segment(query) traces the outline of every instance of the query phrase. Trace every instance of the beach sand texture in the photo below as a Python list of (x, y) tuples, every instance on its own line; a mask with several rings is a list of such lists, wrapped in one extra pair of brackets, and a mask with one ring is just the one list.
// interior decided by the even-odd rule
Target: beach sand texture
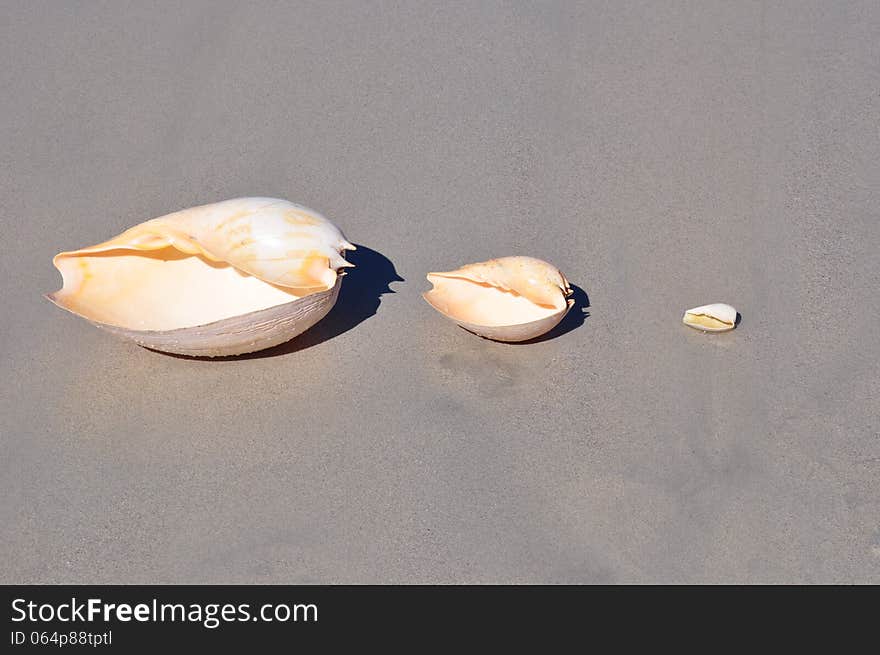
[[(756, 582), (880, 582), (880, 131), (880, 5), (875, 2), (465, 3), (243, 3), (212, 1), (177, 3), (0, 2), (0, 189), (3, 383), (0, 406), (0, 583)], [(136, 223), (180, 208), (245, 195), (285, 197), (327, 214), (359, 248), (334, 312), (298, 340), (260, 356), (222, 361), (196, 361), (157, 354), (113, 338), (42, 299), (61, 286), (52, 255), (105, 240)], [(553, 262), (576, 287), (576, 308), (550, 337), (525, 346), (482, 341), (445, 320), (421, 299), (427, 272), (510, 254), (527, 254)], [(727, 301), (743, 314), (737, 330), (708, 336), (680, 323), (686, 307)]]

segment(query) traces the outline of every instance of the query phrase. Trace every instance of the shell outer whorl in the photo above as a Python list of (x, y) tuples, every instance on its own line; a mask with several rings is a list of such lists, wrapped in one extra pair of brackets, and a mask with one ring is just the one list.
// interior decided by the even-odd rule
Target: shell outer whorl
[(685, 325), (704, 331), (717, 332), (730, 330), (736, 327), (738, 312), (734, 307), (725, 303), (715, 303), (686, 310), (682, 319)]
[(431, 277), (446, 278), (458, 278), (516, 293), (539, 305), (544, 305), (561, 309), (566, 306), (566, 299), (573, 293), (565, 276), (554, 266), (542, 260), (525, 256), (510, 256), (466, 265), (452, 271), (444, 272), (433, 272), (428, 274), (428, 280), (434, 282)]
[(184, 240), (194, 242), (209, 255), (226, 262), (243, 271), (270, 283), (290, 288), (307, 289), (329, 288), (334, 284), (337, 270), (350, 265), (341, 254), (351, 246), (337, 226), (318, 213), (288, 201), (265, 198), (244, 198), (206, 206), (199, 211), (176, 213), (178, 226), (186, 229)]
[(182, 210), (144, 222), (129, 229), (109, 241), (77, 251), (62, 253), (56, 257), (85, 255), (115, 249), (154, 250), (170, 246), (186, 254), (203, 256), (210, 261), (228, 263), (243, 272), (275, 285), (312, 292), (333, 287), (338, 269), (352, 266), (343, 256), (345, 250), (355, 249), (337, 226), (318, 213), (286, 200), (270, 198), (239, 198)]

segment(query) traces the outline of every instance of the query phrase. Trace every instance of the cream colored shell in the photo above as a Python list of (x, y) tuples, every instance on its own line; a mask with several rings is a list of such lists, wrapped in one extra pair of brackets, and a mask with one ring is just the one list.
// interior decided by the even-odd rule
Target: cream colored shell
[(103, 328), (149, 348), (186, 355), (211, 356), (241, 354), (267, 348), (295, 337), (324, 317), (336, 302), (341, 282), (340, 268), (350, 266), (341, 253), (354, 248), (335, 225), (319, 214), (288, 201), (269, 198), (241, 198), (184, 210), (139, 224), (107, 242), (79, 250), (61, 253), (52, 260), (64, 278), (64, 288), (47, 296), (53, 302)]
[(569, 297), (572, 292), (566, 279), (556, 267), (539, 259), (522, 256), (512, 256), (466, 265), (453, 271), (428, 273), (427, 279), (434, 285), (433, 289), (423, 294), (424, 299), (439, 312), (468, 331), (492, 340), (510, 342), (526, 341), (546, 333), (559, 323), (574, 303)]
[(709, 332), (719, 332), (734, 329), (736, 324), (737, 310), (728, 304), (716, 303), (693, 308), (686, 311), (683, 316), (683, 323), (693, 328)]

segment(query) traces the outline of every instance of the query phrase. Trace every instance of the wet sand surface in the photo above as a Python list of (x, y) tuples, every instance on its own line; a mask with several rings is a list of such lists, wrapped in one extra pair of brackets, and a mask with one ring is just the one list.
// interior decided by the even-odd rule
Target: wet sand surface
[[(1, 2), (0, 164), (3, 389), (0, 399), (0, 581), (25, 583), (728, 582), (880, 582), (880, 306), (880, 4), (863, 3), (472, 3), (454, 8), (423, 3), (239, 3), (210, 1), (185, 4)], [(310, 206), (331, 217), (360, 248), (334, 312), (300, 339), (256, 357), (199, 362), (158, 354), (115, 339), (40, 298), (61, 285), (50, 259), (57, 252), (97, 243), (138, 222), (178, 209), (241, 195), (279, 196)], [(511, 253), (550, 259), (578, 288), (576, 309), (550, 337), (524, 346), (481, 340), (446, 321), (421, 299), (426, 273)], [(735, 332), (708, 336), (680, 324), (683, 309), (711, 302), (732, 303), (744, 317)]]

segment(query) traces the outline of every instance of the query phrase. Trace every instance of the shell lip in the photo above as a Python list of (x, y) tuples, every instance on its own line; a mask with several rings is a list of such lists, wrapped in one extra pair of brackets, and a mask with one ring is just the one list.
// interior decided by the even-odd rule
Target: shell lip
[[(484, 286), (495, 286), (489, 283), (477, 280), (467, 275), (461, 274), (456, 271), (450, 271), (446, 272), (427, 272), (426, 279), (433, 284), (435, 282), (430, 278), (434, 277), (446, 279), (457, 279), (466, 281)], [(563, 278), (564, 285), (557, 287), (565, 298), (572, 296), (574, 292), (567, 280)]]
[[(716, 331), (726, 331), (738, 327), (742, 321), (742, 315), (736, 310), (734, 319), (731, 321), (723, 321), (727, 327), (721, 328)], [(712, 331), (711, 329), (706, 331)], [(720, 318), (716, 320), (721, 320)]]
[[(66, 305), (61, 298), (62, 293), (68, 285), (68, 281), (63, 270), (58, 266), (57, 261), (61, 258), (67, 256), (80, 257), (80, 253), (89, 254), (82, 251), (69, 251), (57, 254), (53, 259), (53, 263), (62, 276), (62, 287), (54, 292), (43, 294), (44, 298), (60, 308), (74, 315), (84, 319), (98, 326), (119, 329), (148, 334), (173, 334), (183, 330), (208, 329), (215, 325), (234, 318), (298, 302), (316, 295), (334, 291), (333, 289), (340, 286), (342, 278), (347, 274), (347, 268), (355, 267), (355, 264), (348, 262), (342, 267), (333, 271), (335, 277), (334, 284), (326, 287), (300, 288), (288, 288), (296, 291), (298, 296), (292, 300), (284, 302), (251, 312), (237, 314), (205, 323), (190, 325), (164, 330), (140, 330), (136, 328), (129, 328), (121, 325), (99, 321), (85, 314), (76, 311)], [(250, 274), (229, 263), (232, 268), (244, 275)], [(115, 247), (110, 249), (96, 252), (106, 252), (114, 250), (129, 250), (124, 248)], [(344, 249), (342, 253), (344, 259)]]
[(172, 336), (196, 330), (209, 330), (220, 327), (225, 323), (249, 315), (253, 316), (265, 312), (274, 311), (281, 307), (299, 303), (307, 299), (313, 300), (316, 295), (332, 293), (341, 286), (341, 280), (345, 273), (341, 270), (338, 274), (336, 283), (331, 287), (296, 298), (288, 302), (281, 303), (250, 312), (235, 315), (196, 325), (178, 327), (166, 330), (141, 330), (99, 321), (75, 311), (61, 303), (58, 298), (58, 291), (45, 294), (42, 296), (58, 307), (99, 327), (108, 328), (112, 330), (122, 330), (133, 333), (166, 336)]
[(496, 324), (493, 325), (464, 320), (455, 316), (437, 305), (429, 298), (434, 289), (421, 293), (424, 300), (434, 309), (449, 319), (461, 326), (468, 325), (473, 326), (478, 328), (491, 329), (515, 328), (543, 322), (550, 318), (560, 316), (560, 319), (566, 315), (575, 304), (574, 298), (567, 298), (565, 302), (565, 306), (546, 316), (541, 318), (514, 323)]
[[(432, 285), (437, 285), (433, 277), (444, 279), (461, 280), (480, 286), (487, 288), (494, 288), (504, 292), (525, 298), (537, 306), (560, 311), (567, 311), (570, 307), (571, 298), (575, 292), (570, 287), (567, 280), (563, 277), (565, 287), (559, 286), (557, 287), (561, 293), (564, 303), (569, 303), (567, 307), (535, 302), (535, 301), (528, 298), (518, 291), (511, 289), (505, 289), (463, 274), (459, 274), (458, 271), (450, 271), (446, 272), (431, 272), (427, 273), (426, 278)], [(447, 313), (441, 310), (428, 301), (432, 306), (445, 315), (452, 317)], [(435, 290), (433, 289), (423, 293), (423, 297), (427, 300), (427, 295)], [(527, 322), (511, 325), (519, 325), (528, 323), (534, 321), (525, 321)]]

